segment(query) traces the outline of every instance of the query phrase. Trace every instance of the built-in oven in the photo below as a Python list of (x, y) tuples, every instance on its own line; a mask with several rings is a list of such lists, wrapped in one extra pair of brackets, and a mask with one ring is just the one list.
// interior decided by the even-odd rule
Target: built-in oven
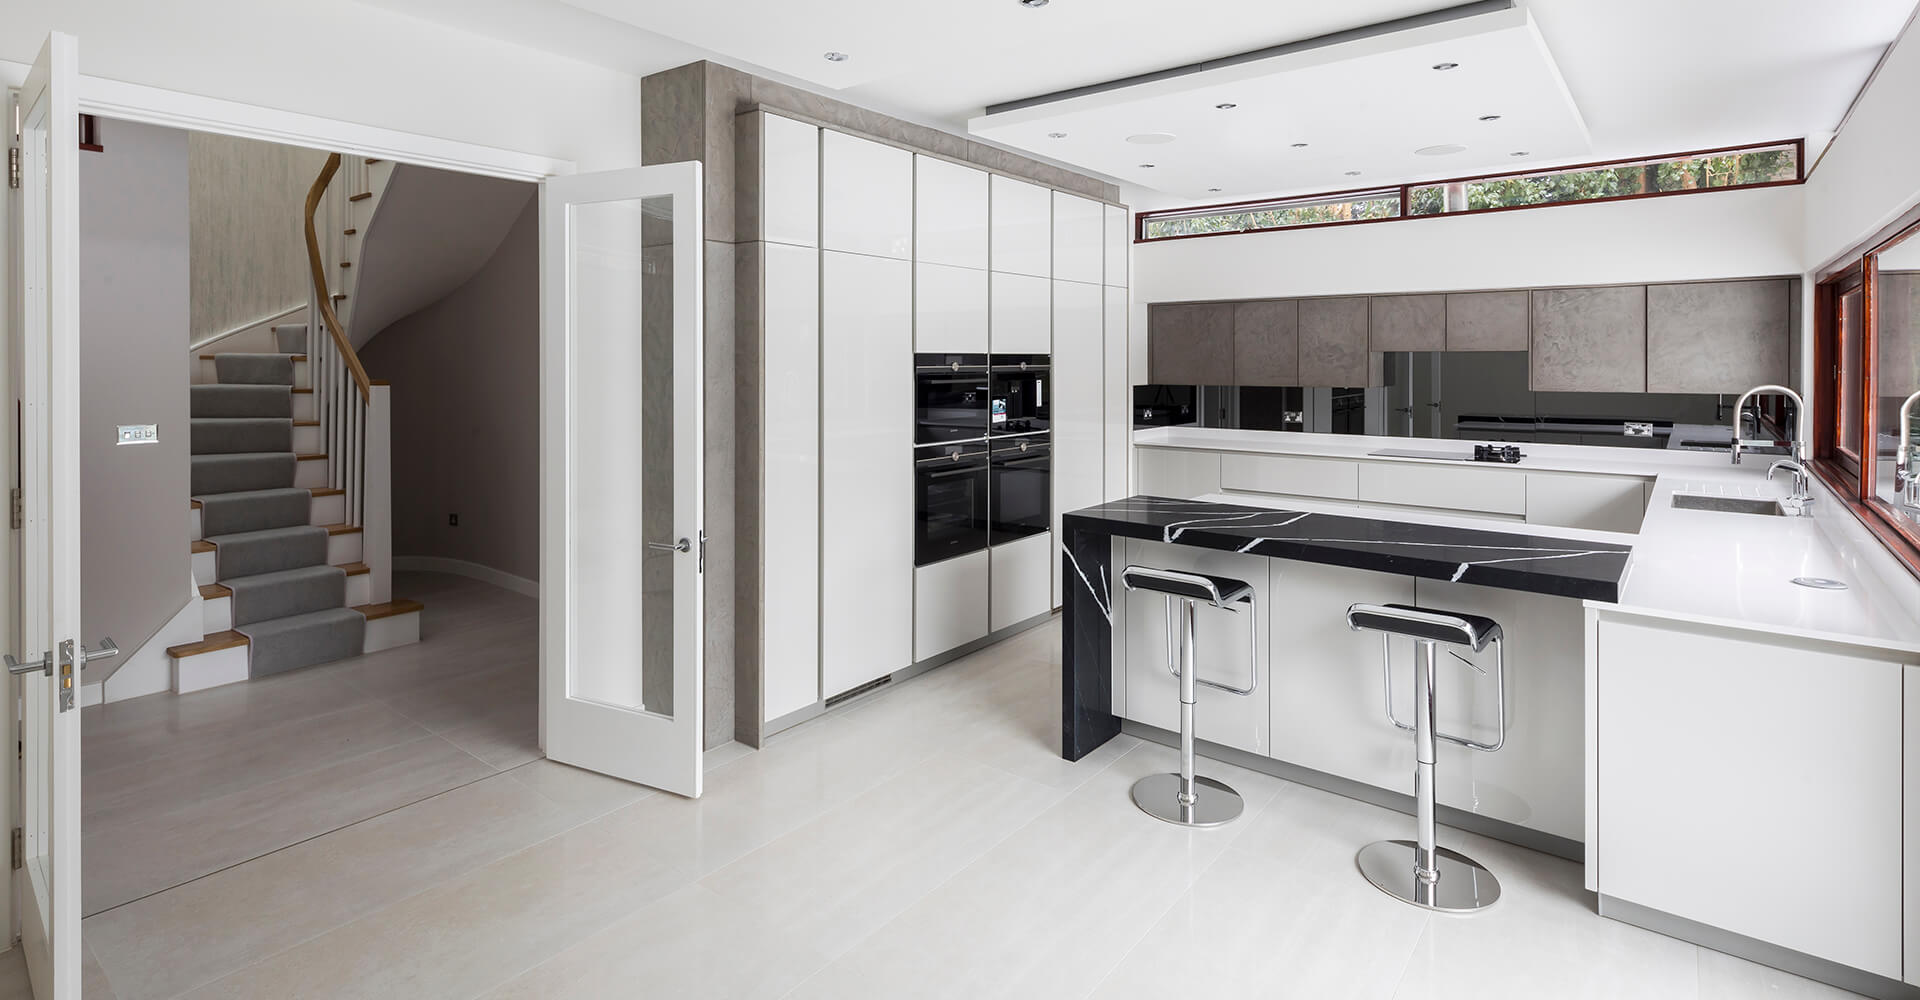
[(997, 545), (1045, 532), (1051, 528), (1051, 442), (1045, 435), (999, 437), (991, 440), (991, 479), (990, 510), (992, 515), (990, 543)]
[(990, 540), (990, 456), (986, 440), (978, 438), (970, 441), (916, 447), (914, 475), (915, 503), (915, 566), (923, 566), (986, 548)]
[(949, 443), (983, 438), (989, 431), (991, 405), (988, 356), (984, 354), (923, 354), (915, 355), (916, 445)]
[(990, 376), (992, 407), (989, 434), (997, 436), (1020, 434), (1044, 434), (1049, 430), (1050, 386), (1050, 357), (1044, 354), (995, 354), (991, 356)]

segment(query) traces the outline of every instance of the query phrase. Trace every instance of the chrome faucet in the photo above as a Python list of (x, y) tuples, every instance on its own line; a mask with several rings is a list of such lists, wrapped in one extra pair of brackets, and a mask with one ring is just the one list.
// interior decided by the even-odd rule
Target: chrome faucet
[(1773, 463), (1768, 470), (1766, 477), (1770, 482), (1775, 472), (1784, 469), (1791, 471), (1794, 477), (1793, 494), (1781, 500), (1781, 506), (1788, 514), (1796, 516), (1808, 516), (1814, 499), (1810, 491), (1810, 480), (1806, 469), (1796, 461), (1780, 460)]
[(1920, 401), (1920, 392), (1916, 392), (1904, 400), (1898, 414), (1899, 438), (1895, 461), (1895, 477), (1896, 493), (1905, 505), (1911, 508), (1920, 509), (1920, 469), (1916, 469), (1916, 447), (1913, 437), (1913, 411), (1916, 401)]
[[(1744, 415), (1747, 403), (1752, 397), (1762, 394), (1776, 394), (1788, 396), (1795, 404), (1795, 419), (1789, 443), (1794, 466), (1804, 465), (1808, 459), (1806, 452), (1809, 414), (1802, 397), (1791, 388), (1775, 384), (1767, 384), (1750, 389), (1739, 397), (1733, 408), (1734, 421), (1732, 430), (1731, 459), (1733, 464), (1740, 465), (1744, 448), (1771, 446), (1774, 442), (1762, 440), (1744, 440), (1741, 436), (1744, 424)], [(1756, 418), (1756, 434), (1758, 431), (1758, 423)]]

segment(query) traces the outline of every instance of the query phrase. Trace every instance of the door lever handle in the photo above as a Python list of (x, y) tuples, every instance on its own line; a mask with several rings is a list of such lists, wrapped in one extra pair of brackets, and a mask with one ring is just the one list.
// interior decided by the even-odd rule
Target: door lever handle
[(102, 639), (98, 648), (90, 651), (83, 646), (81, 650), (80, 661), (82, 666), (92, 661), (109, 659), (118, 655), (121, 650), (109, 636)]
[(683, 537), (672, 543), (660, 542), (647, 542), (646, 545), (649, 550), (660, 551), (675, 551), (684, 553), (691, 550), (691, 543), (688, 538)]
[(53, 672), (53, 654), (49, 651), (38, 660), (24, 663), (19, 661), (11, 654), (5, 655), (4, 660), (9, 673), (13, 675), (20, 675), (35, 672), (43, 672), (50, 677)]

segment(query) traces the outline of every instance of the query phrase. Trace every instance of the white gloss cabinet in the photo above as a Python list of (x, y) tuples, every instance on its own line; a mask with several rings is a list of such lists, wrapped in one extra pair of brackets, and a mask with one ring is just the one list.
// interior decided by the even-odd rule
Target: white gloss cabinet
[(821, 525), (821, 627), (823, 696), (831, 697), (905, 667), (912, 662), (913, 597), (912, 386), (912, 264), (906, 260), (823, 251), (821, 278)]
[(819, 246), (820, 204), (820, 129), (816, 126), (768, 113), (743, 116), (743, 127), (757, 129), (763, 167), (759, 185), (758, 238), (768, 242), (810, 247)]
[(1051, 283), (1045, 278), (996, 272), (991, 273), (991, 351), (995, 353), (1022, 353), (1047, 354), (1052, 352), (1051, 319)]
[(905, 150), (827, 129), (821, 131), (820, 170), (820, 239), (821, 249), (910, 260), (914, 219), (913, 174), (914, 155)]
[(990, 551), (985, 549), (925, 566), (915, 567), (914, 575), (914, 660), (923, 661), (984, 637), (989, 633), (989, 595)]
[(1045, 278), (1051, 277), (1051, 222), (1052, 192), (1047, 188), (994, 174), (991, 179), (991, 204), (990, 266), (993, 271)]
[[(1249, 583), (1255, 591), (1255, 631), (1250, 633), (1245, 612), (1229, 612), (1201, 604), (1196, 611), (1197, 677), (1243, 689), (1259, 678), (1253, 694), (1240, 696), (1202, 686), (1196, 691), (1195, 728), (1197, 738), (1265, 756), (1271, 752), (1268, 694), (1272, 682), (1269, 652), (1269, 566), (1279, 564), (1266, 558), (1130, 539), (1124, 543), (1126, 563), (1229, 577)], [(1127, 714), (1131, 719), (1169, 731), (1179, 731), (1179, 685), (1168, 666), (1166, 597), (1150, 591), (1126, 591), (1116, 582), (1116, 616), (1124, 622)]]
[(1106, 285), (1125, 288), (1129, 283), (1129, 249), (1131, 237), (1129, 230), (1129, 214), (1126, 209), (1110, 205), (1105, 207), (1103, 280)]
[(820, 437), (817, 422), (786, 415), (820, 413), (821, 346), (819, 333), (820, 253), (812, 248), (764, 242), (761, 276), (762, 412), (772, 418), (763, 422), (761, 458), (761, 545), (763, 564), (761, 607), (762, 723), (770, 722), (819, 702), (820, 576)]
[(915, 235), (914, 256), (918, 262), (986, 270), (989, 266), (989, 176), (985, 171), (923, 155), (915, 155)]
[(990, 590), (990, 628), (996, 631), (1050, 612), (1053, 608), (1049, 598), (1051, 565), (1058, 560), (1051, 531), (994, 546), (990, 550), (991, 585)]
[(1602, 618), (1597, 627), (1595, 770), (1596, 842), (1587, 846), (1600, 894), (1895, 980), (1902, 977), (1902, 665), (1774, 635), (1707, 634), (1679, 625)]
[(989, 275), (987, 271), (922, 262), (915, 265), (914, 342), (916, 351), (934, 353), (987, 353), (989, 349)]
[(1104, 366), (1105, 423), (1104, 466), (1105, 500), (1118, 500), (1128, 495), (1127, 461), (1131, 440), (1131, 388), (1128, 370), (1129, 295), (1124, 287), (1103, 287)]
[(1105, 204), (1082, 197), (1057, 191), (1053, 193), (1052, 218), (1052, 278), (1060, 280), (1097, 284), (1103, 283), (1105, 264)]
[[(1104, 383), (1104, 297), (1101, 285), (1055, 280), (1053, 290), (1052, 400), (1050, 415), (1053, 445), (1052, 464), (1053, 530), (1060, 538), (1062, 514), (1103, 503), (1105, 488), (1103, 453)], [(1059, 606), (1062, 585), (1056, 560), (1052, 592), (1053, 606)]]

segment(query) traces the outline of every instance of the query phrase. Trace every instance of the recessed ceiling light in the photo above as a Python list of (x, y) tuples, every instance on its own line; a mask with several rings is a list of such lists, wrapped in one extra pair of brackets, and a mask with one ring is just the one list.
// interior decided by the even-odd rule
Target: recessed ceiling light
[(848, 54), (842, 52), (832, 51), (824, 53), (824, 57), (827, 61), (834, 62), (845, 62), (850, 58)]
[(1152, 163), (1143, 163), (1138, 165), (1142, 169), (1153, 169), (1156, 165)]
[(1230, 110), (1236, 108), (1237, 104), (1230, 102), (1223, 102), (1215, 105), (1215, 108), (1219, 110)]
[(1148, 145), (1158, 145), (1170, 143), (1176, 140), (1176, 135), (1166, 132), (1149, 132), (1127, 136), (1126, 141), (1131, 144)]
[(1516, 151), (1508, 154), (1513, 157), (1525, 157), (1530, 155), (1530, 152), (1526, 151)]
[(1440, 156), (1453, 155), (1467, 150), (1466, 146), (1458, 144), (1440, 144), (1416, 149), (1414, 154), (1424, 156)]
[(1047, 134), (1050, 139), (1062, 139), (1067, 137), (1069, 133), (1063, 132), (1051, 132)]
[(1458, 68), (1459, 64), (1455, 62), (1442, 62), (1433, 65), (1431, 68), (1437, 71), (1449, 71)]
[(1353, 177), (1361, 175), (1361, 171), (1355, 170), (1345, 171), (1345, 176)]
[(1030, 8), (1037, 9), (1048, 5), (1051, 0), (1017, 0), (1021, 5)]
[(1207, 189), (1209, 193), (1218, 193), (1222, 191), (1222, 188), (1218, 187), (1211, 187)]
[(1487, 115), (1481, 116), (1477, 119), (1482, 122), (1492, 122), (1501, 120), (1502, 116), (1497, 114)]
[(1304, 142), (1297, 142), (1292, 144), (1291, 143), (1291, 148), (1299, 149), (1308, 148), (1309, 144)]

